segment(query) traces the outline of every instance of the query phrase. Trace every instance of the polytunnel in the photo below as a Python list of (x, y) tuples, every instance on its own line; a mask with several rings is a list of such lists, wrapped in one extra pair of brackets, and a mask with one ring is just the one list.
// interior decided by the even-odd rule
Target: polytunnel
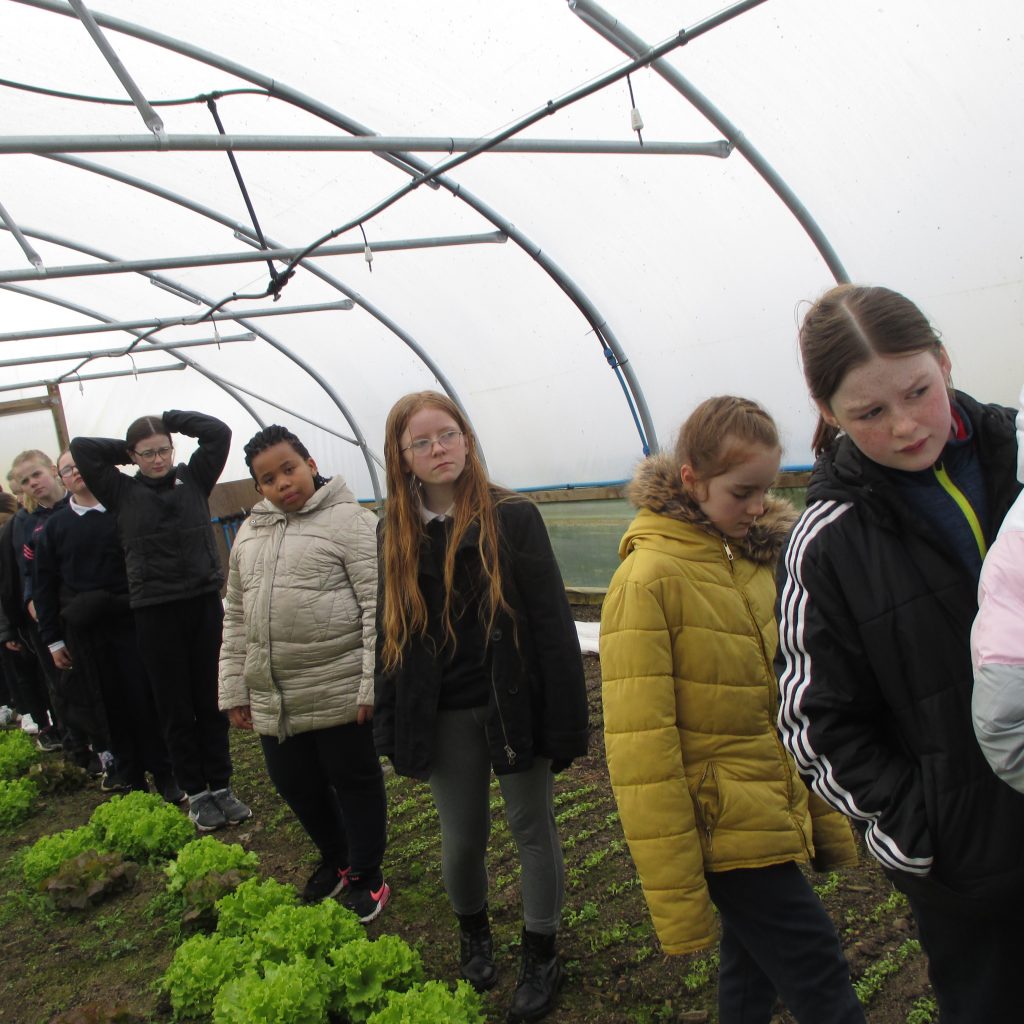
[(4, 53), (0, 131), (0, 381), (5, 465), (23, 447), (54, 447), (52, 408), (58, 401), (69, 433), (121, 436), (131, 418), (172, 407), (210, 410), (231, 424), (236, 439), (224, 479), (244, 478), (241, 444), (261, 423), (284, 422), (299, 432), (326, 472), (343, 474), (362, 498), (380, 497), (384, 416), (398, 395), (425, 387), (444, 389), (468, 411), (494, 479), (514, 488), (561, 488), (624, 480), (642, 455), (664, 444), (696, 401), (723, 391), (759, 399), (781, 422), (789, 467), (808, 465), (813, 421), (794, 342), (802, 307), (838, 279), (884, 284), (906, 293), (929, 314), (951, 349), (956, 384), (984, 399), (1013, 403), (1024, 377), (1020, 182), (1024, 152), (1013, 114), (1024, 100), (1020, 67), (1024, 9), (1006, 0), (968, 9), (947, 0), (827, 4), (804, 0), (735, 3), (526, 0), (517, 4), (327, 3), (142, 5), (125, 0), (15, 0), (0, 9)]

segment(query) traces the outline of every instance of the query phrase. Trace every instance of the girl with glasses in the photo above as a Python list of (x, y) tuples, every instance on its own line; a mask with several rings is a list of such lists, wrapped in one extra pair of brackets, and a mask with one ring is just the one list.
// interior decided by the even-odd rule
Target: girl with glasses
[(799, 866), (811, 860), (819, 871), (857, 862), (849, 823), (808, 792), (776, 732), (777, 687), (772, 661), (776, 646), (774, 566), (796, 514), (788, 503), (767, 493), (779, 471), (781, 448), (775, 422), (758, 404), (742, 398), (721, 396), (702, 402), (682, 426), (674, 451), (644, 460), (629, 487), (629, 498), (639, 508), (620, 545), (621, 562), (603, 603), (600, 645), (608, 768), (626, 836), (662, 948), (669, 954), (686, 954), (712, 945), (721, 931), (718, 1004), (720, 1024), (768, 1024), (778, 995), (799, 1024), (863, 1024), (864, 1017), (834, 925)]
[(386, 841), (386, 799), (380, 762), (375, 752), (372, 731), (377, 583), (376, 516), (360, 506), (342, 478), (324, 479), (303, 443), (284, 427), (272, 425), (258, 432), (245, 446), (245, 460), (262, 498), (240, 529), (230, 555), (224, 637), (220, 665), (220, 704), (235, 727), (258, 732), (271, 780), (319, 850), (321, 862), (307, 882), (302, 896), (309, 902), (337, 895), (366, 923), (378, 916), (391, 894), (380, 870)]
[[(119, 535), (125, 555), (130, 605), (133, 610), (140, 650), (149, 677), (177, 783), (188, 794), (189, 816), (199, 831), (210, 831), (246, 820), (253, 813), (229, 788), (232, 768), (228, 745), (228, 723), (217, 704), (217, 675), (223, 615), (220, 593), (223, 575), (211, 525), (208, 498), (226, 463), (232, 432), (222, 421), (198, 412), (171, 410), (160, 416), (142, 416), (129, 426), (125, 440), (76, 437), (71, 443), (71, 455), (89, 489), (104, 506), (117, 514)], [(187, 463), (173, 463), (173, 432), (199, 439), (198, 447)], [(119, 465), (136, 464), (137, 476), (122, 474)]]
[(450, 398), (434, 392), (418, 392), (401, 398), (388, 414), (384, 445), (389, 497), (380, 531), (381, 598), (378, 607), (377, 676), (374, 727), (378, 752), (388, 756), (399, 774), (429, 780), (442, 829), (442, 877), (460, 927), (460, 972), (478, 991), (491, 988), (498, 981), (487, 909), (486, 847), (490, 823), (489, 790), (492, 769), (498, 777), (508, 822), (521, 860), (524, 924), (521, 967), (509, 1014), (511, 1021), (535, 1021), (550, 1012), (563, 972), (554, 947), (564, 894), (562, 853), (553, 812), (552, 772), (563, 769), (587, 750), (587, 703), (579, 643), (563, 585), (543, 522), (535, 505), (489, 482), (466, 419)]

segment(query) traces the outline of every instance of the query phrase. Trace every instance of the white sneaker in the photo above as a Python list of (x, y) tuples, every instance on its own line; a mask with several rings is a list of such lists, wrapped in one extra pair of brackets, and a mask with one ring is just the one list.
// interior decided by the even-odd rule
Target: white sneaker
[(30, 714), (24, 714), (21, 718), (20, 728), (29, 735), (35, 735), (39, 733), (39, 727), (35, 722)]
[(6, 727), (16, 723), (17, 713), (9, 706), (4, 705), (0, 707), (0, 727)]

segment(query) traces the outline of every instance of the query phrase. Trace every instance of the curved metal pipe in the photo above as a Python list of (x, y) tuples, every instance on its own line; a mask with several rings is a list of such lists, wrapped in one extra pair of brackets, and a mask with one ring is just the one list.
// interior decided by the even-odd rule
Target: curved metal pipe
[[(237, 317), (236, 322), (254, 333), (294, 362), (309, 374), (324, 390), (341, 412), (356, 438), (369, 472), (375, 499), (378, 503), (382, 501), (382, 493), (376, 468), (367, 443), (357, 423), (345, 404), (326, 380), (300, 356), (258, 326)], [(27, 235), (90, 255), (98, 259), (109, 260), (117, 258), (101, 251), (46, 232), (24, 229)], [(140, 272), (141, 276), (169, 283), (183, 294), (192, 296), (208, 304), (213, 301), (195, 290), (150, 272)], [(239, 397), (232, 392), (233, 397), (240, 401)], [(173, 353), (178, 358), (185, 358)], [(262, 426), (263, 422), (256, 417)]]
[[(538, 263), (577, 307), (606, 348), (612, 352), (627, 382), (651, 452), (658, 450), (656, 430), (646, 399), (635, 373), (613, 330), (583, 291), (567, 273), (524, 234), (482, 200), (445, 175), (438, 175), (434, 180), (506, 234)], [(96, 22), (102, 26), (153, 44), (218, 69), (266, 89), (270, 94), (312, 114), (354, 135), (374, 135), (369, 128), (314, 99), (261, 73), (196, 46), (122, 19), (95, 13)], [(429, 173), (430, 165), (417, 157), (402, 152), (395, 164), (408, 173), (411, 166), (417, 174)], [(51, 0), (16, 0), (28, 6), (66, 16), (73, 16), (69, 9)]]
[[(115, 318), (54, 295), (17, 285), (9, 284), (0, 284), (0, 289), (20, 294), (33, 299), (50, 303), (99, 321), (108, 323), (115, 322)], [(192, 359), (181, 355), (176, 351), (168, 350), (168, 354), (193, 369), (221, 388), (243, 407), (262, 428), (266, 425), (253, 408), (225, 382)], [(143, 331), (128, 331), (140, 337)], [(68, 378), (64, 383), (72, 383), (75, 378)]]
[[(453, 384), (424, 348), (403, 328), (367, 299), (316, 264), (308, 259), (299, 263), (312, 274), (348, 298), (374, 318), (406, 345), (423, 363), (435, 378), (445, 392), (460, 409), (472, 427), (472, 421)], [(212, 208), (156, 184), (111, 168), (72, 156), (48, 155), (47, 159), (96, 174), (140, 190), (180, 206), (249, 237), (253, 236), (251, 228)], [(279, 247), (272, 237), (264, 234), (267, 245)]]
[[(848, 283), (849, 276), (830, 242), (811, 214), (784, 180), (739, 128), (665, 58), (652, 61), (651, 67), (716, 127), (745, 158), (787, 207), (810, 238), (838, 283)], [(571, 0), (570, 9), (586, 24), (627, 56), (634, 58), (651, 49), (648, 44), (592, 0)]]

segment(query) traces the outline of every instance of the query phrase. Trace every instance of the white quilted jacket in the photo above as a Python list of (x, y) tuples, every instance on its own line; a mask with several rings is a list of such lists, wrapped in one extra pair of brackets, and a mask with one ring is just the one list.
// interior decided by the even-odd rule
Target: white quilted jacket
[(336, 476), (314, 494), (301, 510), (286, 514), (264, 500), (258, 503), (239, 531), (231, 551), (220, 667), (219, 705), (222, 710), (249, 704), (255, 732), (283, 739), (290, 735), (355, 721), (359, 704), (373, 704), (377, 573), (375, 515), (357, 504), (345, 482)]

